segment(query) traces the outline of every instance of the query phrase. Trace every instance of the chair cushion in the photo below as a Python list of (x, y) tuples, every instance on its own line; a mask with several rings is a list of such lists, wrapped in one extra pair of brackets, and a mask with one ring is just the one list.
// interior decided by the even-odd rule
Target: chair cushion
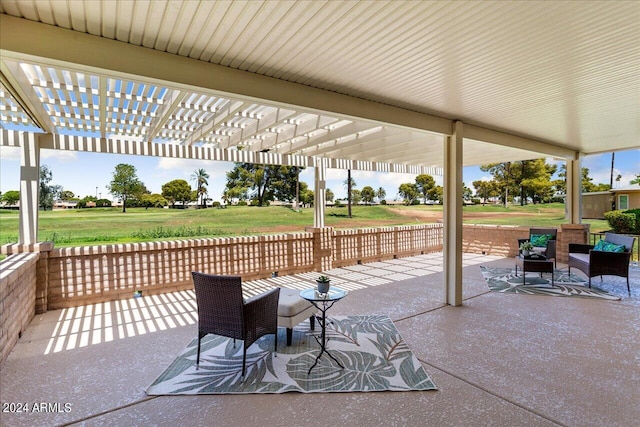
[(281, 288), (278, 306), (278, 317), (293, 317), (313, 306), (310, 302), (300, 297), (300, 292), (296, 290)]
[(579, 253), (570, 253), (568, 258), (572, 258), (580, 261), (586, 264), (589, 264), (590, 258), (589, 254)]
[(533, 246), (536, 247), (546, 247), (547, 242), (554, 239), (554, 236), (550, 234), (532, 234), (530, 237), (530, 241)]
[(609, 252), (613, 252), (620, 253), (625, 251), (626, 249), (624, 245), (618, 245), (614, 243), (609, 242), (605, 240), (601, 240), (596, 243), (596, 244), (593, 249), (593, 250), (598, 251)]

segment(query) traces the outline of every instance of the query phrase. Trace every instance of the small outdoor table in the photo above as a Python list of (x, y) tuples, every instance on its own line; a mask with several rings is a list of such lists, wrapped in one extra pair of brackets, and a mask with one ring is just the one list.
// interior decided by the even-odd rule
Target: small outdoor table
[(552, 282), (552, 286), (554, 286), (554, 264), (553, 260), (541, 259), (532, 259), (525, 257), (521, 254), (520, 254), (515, 257), (516, 264), (515, 269), (515, 274), (517, 277), (518, 270), (518, 266), (522, 267), (523, 285), (526, 285), (526, 272), (534, 272), (547, 273), (551, 273)]
[(330, 308), (338, 301), (346, 296), (349, 292), (338, 288), (332, 287), (327, 294), (319, 294), (315, 288), (306, 289), (300, 292), (300, 296), (304, 299), (312, 303), (316, 308), (322, 312), (322, 316), (317, 318), (321, 328), (321, 335), (319, 339), (315, 334), (314, 337), (321, 347), (321, 350), (314, 363), (309, 369), (308, 374), (310, 374), (311, 370), (316, 366), (323, 353), (325, 353), (335, 361), (340, 367), (344, 369), (344, 367), (334, 356), (330, 354), (326, 347), (326, 311)]

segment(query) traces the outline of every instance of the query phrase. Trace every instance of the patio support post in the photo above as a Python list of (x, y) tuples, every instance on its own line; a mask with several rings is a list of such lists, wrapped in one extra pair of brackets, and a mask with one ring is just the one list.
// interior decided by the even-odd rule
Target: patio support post
[(23, 142), (21, 146), (20, 188), (19, 230), (19, 244), (24, 245), (28, 245), (37, 243), (38, 224), (39, 188), (40, 148), (39, 140), (36, 134), (29, 132), (24, 135)]
[(314, 228), (323, 228), (325, 225), (325, 206), (326, 184), (326, 158), (316, 158), (314, 188)]
[(566, 161), (566, 194), (565, 198), (566, 214), (566, 220), (573, 224), (582, 224), (582, 159), (583, 155), (579, 154), (576, 159)]
[(457, 120), (453, 126), (453, 131), (451, 135), (445, 136), (444, 147), (444, 235), (443, 243), (445, 286), (445, 300), (447, 304), (455, 306), (462, 306), (462, 198), (463, 178), (462, 174), (463, 142), (463, 123)]

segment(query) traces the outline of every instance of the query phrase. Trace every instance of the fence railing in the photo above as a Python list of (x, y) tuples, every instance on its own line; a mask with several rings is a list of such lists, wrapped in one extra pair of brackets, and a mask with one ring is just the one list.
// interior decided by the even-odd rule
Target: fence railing
[(333, 244), (332, 259), (334, 268), (361, 262), (369, 262), (396, 257), (413, 255), (442, 249), (443, 239), (443, 224), (423, 224), (414, 226), (403, 226), (348, 230), (338, 230), (333, 232)]
[[(310, 229), (304, 232), (276, 235), (187, 240), (62, 248), (53, 248), (52, 244), (40, 246), (40, 262), (44, 266), (38, 273), (38, 285), (43, 297), (40, 311), (129, 298), (138, 291), (148, 294), (172, 292), (192, 288), (191, 271), (200, 271), (214, 274), (239, 275), (246, 281), (270, 277), (275, 273), (282, 275), (326, 270), (331, 268), (440, 250), (442, 246), (442, 224), (422, 224), (413, 226), (386, 227), (357, 230)], [(17, 252), (26, 248), (3, 247), (4, 252)]]
[(311, 270), (314, 264), (313, 233), (298, 233), (282, 235), (242, 237), (142, 243), (53, 249), (48, 256), (48, 309), (110, 300), (128, 298), (136, 291), (148, 293), (163, 293), (192, 287), (191, 271), (199, 271), (224, 275), (237, 275), (247, 279), (253, 279), (270, 276), (273, 271), (289, 274)]

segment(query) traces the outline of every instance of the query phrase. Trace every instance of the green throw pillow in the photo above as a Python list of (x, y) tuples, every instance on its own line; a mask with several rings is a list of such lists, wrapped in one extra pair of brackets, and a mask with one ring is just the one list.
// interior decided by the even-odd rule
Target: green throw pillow
[(535, 247), (546, 247), (548, 241), (554, 239), (554, 236), (550, 234), (532, 234), (530, 237), (530, 243)]
[(610, 252), (620, 253), (625, 251), (626, 247), (623, 245), (619, 245), (609, 242), (605, 240), (600, 240), (595, 245), (593, 250), (597, 251)]

